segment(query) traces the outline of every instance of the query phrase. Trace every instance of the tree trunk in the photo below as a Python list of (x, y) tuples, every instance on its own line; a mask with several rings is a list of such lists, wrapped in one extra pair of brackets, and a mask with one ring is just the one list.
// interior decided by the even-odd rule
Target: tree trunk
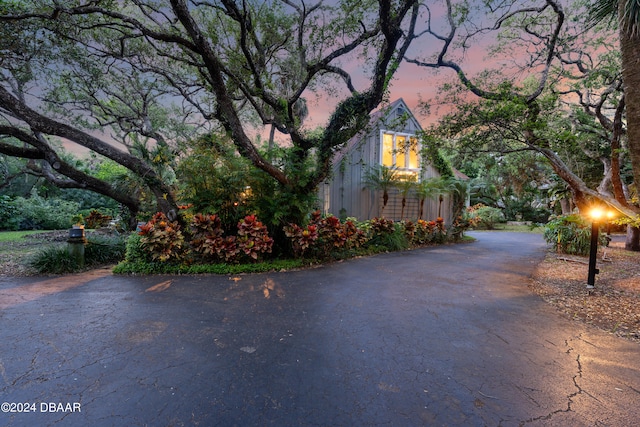
[(623, 160), (621, 153), (621, 140), (623, 132), (623, 112), (626, 107), (626, 103), (624, 95), (623, 95), (616, 111), (613, 123), (613, 134), (611, 140), (611, 180), (614, 196), (617, 201), (626, 206), (629, 206), (625, 192), (625, 186), (621, 178), (621, 165)]
[[(634, 181), (636, 188), (640, 187), (640, 36), (631, 32), (630, 26), (620, 24), (620, 45), (622, 57), (622, 74), (625, 94), (628, 149), (631, 162)], [(625, 248), (632, 251), (640, 251), (640, 228), (628, 226)], [(619, 16), (624, 23), (625, 1), (619, 1)]]
[[(640, 35), (631, 33), (629, 26), (620, 25), (620, 46), (622, 57), (622, 75), (624, 88), (626, 107), (626, 114), (628, 145), (629, 156), (631, 161), (634, 181), (637, 187), (640, 187)], [(623, 18), (620, 22), (624, 22), (624, 7), (625, 1), (619, 1), (619, 17)]]
[(625, 249), (632, 251), (640, 251), (640, 228), (634, 227), (628, 224), (627, 228), (627, 232), (625, 244)]

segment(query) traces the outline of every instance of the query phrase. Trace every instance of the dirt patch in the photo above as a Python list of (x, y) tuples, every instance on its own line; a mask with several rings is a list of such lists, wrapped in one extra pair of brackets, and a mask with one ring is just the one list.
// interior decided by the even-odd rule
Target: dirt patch
[(531, 289), (569, 318), (593, 325), (612, 334), (640, 343), (640, 259), (640, 252), (632, 252), (624, 250), (624, 244), (618, 237), (606, 248), (599, 248), (597, 266), (600, 272), (596, 277), (595, 289), (589, 293), (586, 287), (588, 268), (588, 258), (549, 253), (544, 261), (537, 267)]

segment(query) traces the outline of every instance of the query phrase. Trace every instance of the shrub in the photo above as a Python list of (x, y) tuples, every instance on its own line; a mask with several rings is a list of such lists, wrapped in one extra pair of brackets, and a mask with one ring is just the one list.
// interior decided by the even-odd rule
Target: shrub
[(235, 240), (238, 249), (252, 260), (257, 260), (263, 254), (272, 252), (273, 240), (268, 234), (267, 228), (257, 219), (255, 215), (248, 215), (242, 221), (238, 223), (238, 236)]
[(360, 229), (354, 221), (349, 219), (344, 222), (343, 227), (346, 238), (346, 242), (345, 246), (350, 249), (353, 248), (359, 248), (366, 244), (369, 239), (364, 230)]
[(416, 237), (415, 238), (417, 228), (415, 224), (411, 221), (403, 221), (400, 223), (401, 225), (404, 233), (407, 239), (411, 244), (415, 243)]
[(125, 252), (125, 262), (140, 262), (147, 263), (152, 261), (151, 254), (147, 251), (143, 249), (141, 241), (143, 237), (137, 233), (132, 233), (126, 241)]
[(67, 247), (65, 246), (52, 246), (46, 247), (38, 252), (29, 260), (28, 265), (34, 269), (39, 273), (60, 274), (69, 273), (77, 271), (81, 268), (80, 267), (74, 258), (70, 258)]
[(294, 255), (301, 258), (307, 250), (313, 246), (319, 237), (316, 224), (310, 224), (303, 228), (295, 224), (291, 224), (288, 226), (284, 227), (285, 235), (291, 239)]
[(412, 243), (420, 245), (424, 245), (433, 242), (434, 238), (434, 234), (436, 227), (436, 222), (432, 221), (418, 220), (415, 225), (415, 229)]
[(328, 258), (334, 256), (339, 252), (346, 250), (356, 249), (362, 247), (368, 240), (366, 233), (356, 223), (353, 219), (347, 219), (343, 224), (339, 218), (331, 215), (324, 218), (318, 210), (311, 214), (310, 222), (306, 227), (302, 227), (296, 224), (290, 224), (284, 228), (285, 235), (291, 240), (295, 256), (302, 257), (309, 250), (315, 256), (319, 258)]
[(486, 206), (482, 204), (478, 204), (468, 208), (467, 211), (469, 215), (476, 223), (478, 227), (484, 228), (490, 230), (494, 229), (496, 223), (504, 221), (504, 216), (501, 210), (497, 208)]
[[(39, 273), (56, 274), (62, 274), (76, 272), (84, 269), (77, 263), (76, 259), (71, 257), (66, 245), (58, 245), (46, 247), (38, 252), (29, 260), (28, 264)], [(108, 264), (116, 263), (125, 257), (125, 244), (124, 239), (119, 237), (114, 238), (93, 236), (88, 238), (85, 247), (85, 268)]]
[(435, 228), (433, 231), (433, 242), (438, 243), (443, 243), (446, 241), (447, 237), (447, 233), (444, 222), (444, 218), (438, 217), (435, 222)]
[(85, 246), (85, 264), (90, 266), (93, 265), (101, 265), (115, 263), (119, 262), (125, 258), (126, 246), (125, 239), (121, 237), (102, 237), (92, 236), (87, 239), (87, 243)]
[(197, 214), (193, 216), (190, 225), (190, 229), (191, 235), (190, 244), (194, 251), (199, 254), (205, 260), (225, 259), (222, 253), (225, 245), (221, 220), (217, 215), (209, 215)]
[[(587, 255), (590, 250), (591, 229), (590, 224), (578, 214), (572, 214), (572, 215), (553, 217), (545, 227), (544, 237), (547, 243), (556, 248), (557, 252), (576, 255)], [(606, 236), (601, 233), (598, 244), (602, 245), (606, 245), (607, 241)]]
[(370, 229), (371, 233), (375, 236), (375, 235), (386, 234), (393, 234), (396, 230), (394, 221), (383, 217), (380, 218), (376, 217), (369, 221)]
[(19, 210), (16, 205), (14, 201), (8, 196), (4, 195), (0, 195), (0, 230), (9, 230), (14, 231), (19, 229), (20, 218), (19, 215)]
[(164, 262), (170, 260), (176, 260), (181, 259), (183, 255), (184, 237), (180, 230), (180, 226), (177, 221), (169, 221), (164, 213), (158, 212), (148, 223), (140, 227), (139, 233), (142, 237), (140, 241), (141, 247), (149, 252), (153, 260), (158, 260)]
[(55, 198), (46, 199), (38, 195), (34, 190), (28, 199), (20, 197), (16, 198), (14, 203), (17, 210), (16, 215), (20, 217), (19, 229), (42, 229), (49, 230), (66, 229), (71, 227), (71, 217), (79, 211), (79, 203), (67, 201), (61, 199)]
[(395, 251), (407, 249), (409, 246), (409, 242), (401, 224), (385, 218), (374, 218), (369, 221), (369, 228), (371, 235), (370, 244), (383, 247), (390, 251)]
[(92, 229), (103, 227), (107, 226), (112, 219), (112, 216), (103, 214), (97, 210), (92, 210), (86, 218), (84, 218), (84, 222), (87, 228)]
[(468, 229), (476, 227), (480, 221), (480, 217), (470, 215), (467, 211), (461, 215), (457, 217), (452, 226), (452, 235), (454, 240), (459, 240), (464, 234)]

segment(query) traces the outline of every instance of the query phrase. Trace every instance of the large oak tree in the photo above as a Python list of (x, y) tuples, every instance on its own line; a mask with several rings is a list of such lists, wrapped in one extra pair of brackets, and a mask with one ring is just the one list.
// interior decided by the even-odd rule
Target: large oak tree
[[(418, 12), (417, 0), (342, 0), (334, 2), (295, 0), (254, 1), (136, 0), (69, 1), (43, 0), (3, 3), (0, 18), (0, 30), (3, 34), (0, 91), (0, 153), (44, 160), (51, 166), (51, 175), (110, 196), (136, 210), (135, 202), (114, 193), (107, 183), (99, 183), (73, 171), (59, 161), (50, 138), (59, 138), (82, 146), (127, 167), (154, 192), (160, 209), (168, 212), (176, 207), (175, 193), (167, 174), (175, 158), (188, 151), (188, 141), (203, 133), (221, 131), (230, 136), (239, 153), (269, 175), (282, 189), (295, 195), (313, 193), (319, 183), (327, 177), (333, 153), (368, 123), (369, 113), (384, 100), (390, 82), (411, 41)], [(337, 101), (323, 132), (309, 132), (302, 126), (299, 106), (302, 100), (323, 92)], [(275, 163), (258, 149), (255, 136), (262, 126), (275, 128), (292, 153), (287, 164)]]
[[(579, 43), (585, 29), (575, 29), (574, 24), (579, 17), (568, 16), (562, 3), (556, 0), (527, 0), (515, 2), (485, 1), (482, 11), (471, 9), (466, 2), (456, 3), (446, 0), (446, 26), (434, 19), (436, 11), (427, 6), (425, 30), (415, 36), (436, 41), (439, 50), (409, 57), (408, 61), (422, 68), (449, 69), (455, 72), (458, 80), (465, 90), (483, 100), (476, 116), (480, 120), (457, 123), (457, 134), (462, 134), (472, 128), (486, 130), (488, 126), (500, 127), (500, 121), (504, 122), (503, 131), (510, 136), (503, 139), (520, 143), (523, 147), (543, 154), (556, 173), (568, 184), (579, 207), (585, 208), (594, 199), (609, 204), (629, 217), (638, 217), (638, 208), (629, 203), (620, 188), (619, 174), (612, 178), (615, 194), (600, 191), (590, 187), (571, 169), (554, 148), (557, 142), (547, 130), (547, 125), (550, 120), (546, 97), (553, 88), (558, 93), (576, 93), (576, 91), (557, 89), (569, 84), (561, 80), (569, 77), (568, 69), (572, 68), (585, 77), (594, 70), (586, 70), (594, 52), (587, 52)], [(502, 70), (486, 70), (474, 78), (468, 71), (470, 65), (462, 62), (472, 48), (478, 45), (478, 37), (493, 33), (497, 45), (487, 51), (487, 58), (493, 61), (495, 55), (503, 54)], [(598, 114), (598, 103), (574, 101), (574, 105), (582, 105), (586, 111), (594, 114), (611, 134), (611, 143), (619, 143), (624, 133), (622, 114), (625, 103), (629, 114), (629, 96), (636, 96), (625, 89), (625, 96), (616, 98), (616, 113), (610, 116)], [(630, 158), (637, 147), (630, 141), (634, 136), (629, 133)], [(633, 162), (634, 177), (640, 172), (640, 164)], [(614, 146), (612, 161), (616, 166), (618, 150)], [(610, 101), (605, 90), (600, 94), (604, 103)], [(608, 94), (617, 89), (615, 75)], [(479, 17), (483, 17), (481, 25), (476, 23)], [(481, 110), (492, 114), (482, 116)], [(462, 114), (467, 119), (473, 115)]]

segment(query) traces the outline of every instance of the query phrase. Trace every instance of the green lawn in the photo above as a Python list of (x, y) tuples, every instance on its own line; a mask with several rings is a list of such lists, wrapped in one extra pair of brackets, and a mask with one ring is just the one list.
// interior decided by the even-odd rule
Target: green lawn
[(44, 230), (28, 230), (24, 231), (6, 231), (0, 232), (0, 242), (19, 242), (24, 236), (44, 232)]
[(495, 225), (495, 230), (473, 230), (476, 231), (505, 231), (516, 232), (535, 233), (540, 234), (544, 233), (545, 227), (541, 226), (532, 228), (531, 226), (525, 225), (508, 225), (504, 223), (499, 223)]

